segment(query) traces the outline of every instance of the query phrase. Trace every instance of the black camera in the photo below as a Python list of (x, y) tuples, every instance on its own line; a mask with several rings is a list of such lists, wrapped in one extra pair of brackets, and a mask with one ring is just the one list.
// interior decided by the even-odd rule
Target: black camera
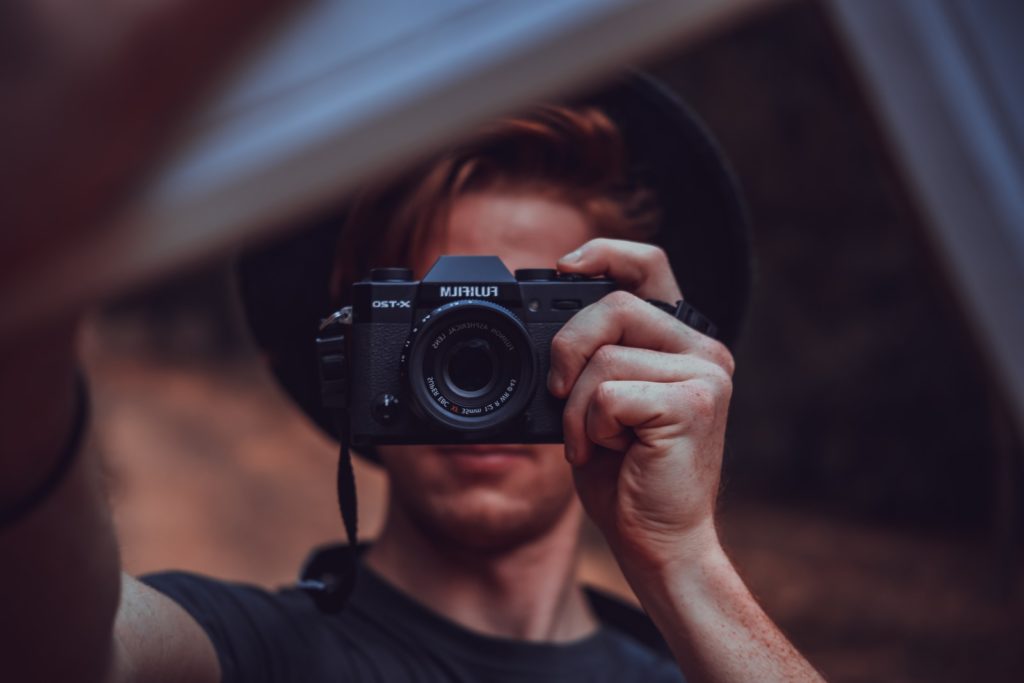
[(551, 342), (557, 332), (576, 312), (616, 289), (613, 281), (559, 273), (552, 269), (523, 269), (511, 274), (497, 256), (441, 256), (421, 282), (413, 280), (411, 271), (403, 268), (374, 268), (369, 278), (353, 285), (353, 302), (324, 321), (317, 341), (323, 396), (326, 408), (336, 411), (340, 430), (346, 430), (351, 444), (356, 450), (377, 444), (473, 443), (561, 443), (563, 402), (550, 394), (546, 388)]

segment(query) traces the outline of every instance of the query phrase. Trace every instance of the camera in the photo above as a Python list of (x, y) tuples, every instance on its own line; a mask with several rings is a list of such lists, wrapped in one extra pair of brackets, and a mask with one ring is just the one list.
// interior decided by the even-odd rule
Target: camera
[(476, 443), (561, 443), (563, 402), (550, 394), (546, 386), (552, 338), (577, 311), (617, 289), (613, 280), (588, 278), (541, 268), (516, 270), (513, 276), (497, 256), (441, 256), (420, 282), (406, 268), (378, 268), (371, 271), (369, 278), (353, 285), (351, 306), (344, 307), (323, 322), (317, 342), (323, 400), (356, 450), (379, 444)]

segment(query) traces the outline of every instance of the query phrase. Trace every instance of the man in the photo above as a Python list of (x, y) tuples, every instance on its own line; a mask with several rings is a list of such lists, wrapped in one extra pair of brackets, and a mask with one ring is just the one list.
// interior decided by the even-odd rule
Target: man
[[(721, 549), (713, 523), (732, 370), (729, 350), (643, 300), (678, 301), (683, 297), (670, 265), (683, 252), (600, 235), (641, 238), (657, 222), (660, 237), (669, 239), (664, 214), (658, 220), (626, 157), (632, 150), (610, 117), (618, 95), (603, 109), (600, 95), (584, 106), (545, 110), (477, 138), (455, 173), (440, 173), (441, 161), (415, 172), (413, 186), (355, 204), (338, 244), (342, 257), (327, 259), (331, 291), (287, 302), (303, 316), (329, 294), (342, 299), (356, 270), (399, 262), (357, 263), (347, 258), (364, 242), (378, 240), (384, 225), (365, 222), (364, 208), (384, 208), (407, 230), (410, 264), (421, 273), (441, 253), (500, 254), (510, 268), (552, 266), (582, 276), (609, 275), (623, 288), (577, 314), (554, 338), (547, 387), (565, 401), (565, 446), (380, 447), (377, 454), (391, 476), (393, 494), (384, 533), (367, 555), (350, 606), (339, 615), (323, 615), (305, 591), (273, 593), (178, 573), (118, 581), (117, 556), (93, 457), (80, 443), (85, 421), (83, 395), (65, 390), (74, 363), (67, 326), (5, 341), (4, 378), (45, 384), (47, 392), (29, 392), (25, 415), (46, 414), (67, 427), (55, 432), (27, 417), (16, 442), (24, 456), (6, 461), (3, 489), (4, 513), (4, 667), (19, 680), (151, 681), (284, 680), (680, 680), (676, 665), (599, 623), (574, 579), (579, 527), (584, 508), (605, 535), (628, 580), (690, 681), (817, 680), (817, 676), (757, 606)], [(267, 343), (272, 363), (294, 394), (310, 364), (298, 364), (298, 379), (289, 369), (304, 352), (284, 353)], [(269, 324), (311, 345), (309, 319), (291, 327), (286, 316), (269, 316)], [(640, 110), (679, 107), (654, 90), (639, 85)], [(53, 643), (32, 604), (52, 605)], [(546, 177), (550, 157), (583, 177)], [(700, 230), (693, 226), (682, 241), (700, 261)], [(672, 195), (659, 192), (654, 207), (668, 216)], [(575, 145), (575, 135), (594, 138), (596, 147)], [(443, 194), (424, 192), (437, 174)], [(310, 265), (315, 255), (299, 250), (301, 264)], [(573, 156), (599, 147), (595, 158)]]

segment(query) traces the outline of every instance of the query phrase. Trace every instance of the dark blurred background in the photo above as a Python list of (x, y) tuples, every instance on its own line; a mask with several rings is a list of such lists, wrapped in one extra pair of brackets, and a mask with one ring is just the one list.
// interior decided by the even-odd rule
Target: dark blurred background
[[(755, 225), (756, 289), (749, 323), (739, 351), (722, 502), (722, 529), (738, 565), (770, 613), (814, 664), (832, 681), (1024, 681), (1024, 566), (1022, 562), (1022, 448), (999, 390), (856, 78), (822, 9), (805, 0), (770, 6), (719, 34), (650, 65), (700, 111), (730, 157), (746, 193)], [(125, 560), (132, 572), (174, 566), (272, 585), (290, 580), (310, 545), (341, 537), (331, 486), (335, 449), (277, 393), (247, 337), (235, 299), (230, 262), (217, 262), (108, 306), (88, 330), (85, 355), (97, 390), (98, 439), (107, 454)], [(615, 590), (628, 591), (595, 534), (589, 533), (585, 578)], [(361, 506), (370, 536), (379, 522), (384, 485), (380, 472), (361, 466)]]

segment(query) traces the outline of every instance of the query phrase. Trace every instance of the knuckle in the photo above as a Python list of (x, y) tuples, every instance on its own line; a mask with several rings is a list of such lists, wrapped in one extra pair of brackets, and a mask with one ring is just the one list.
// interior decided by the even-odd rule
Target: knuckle
[(716, 392), (708, 384), (698, 381), (688, 382), (683, 392), (682, 402), (684, 409), (692, 419), (701, 422), (712, 421), (717, 413), (717, 401)]
[(613, 345), (603, 345), (597, 349), (592, 358), (591, 363), (601, 370), (608, 370), (614, 367), (618, 360), (618, 350)]
[(725, 345), (714, 339), (708, 338), (703, 345), (702, 349), (704, 357), (722, 369), (731, 376), (735, 370), (735, 360), (732, 354)]
[(732, 390), (732, 378), (731, 373), (724, 368), (714, 363), (709, 370), (709, 380), (719, 393), (730, 395)]
[(561, 358), (566, 356), (572, 347), (573, 343), (571, 337), (571, 331), (567, 331), (564, 326), (552, 339), (550, 349), (551, 355)]
[(638, 300), (636, 296), (624, 290), (616, 290), (605, 296), (604, 299), (609, 307), (616, 311), (626, 309), (634, 305)]
[(730, 377), (735, 373), (735, 360), (731, 352), (723, 344), (716, 342), (715, 347), (715, 353), (714, 360), (718, 366), (722, 368)]
[(721, 368), (715, 366), (709, 372), (704, 381), (707, 388), (709, 397), (714, 400), (715, 410), (716, 413), (728, 406), (731, 400), (733, 388), (732, 378)]
[(641, 254), (642, 259), (649, 265), (660, 265), (668, 263), (668, 259), (667, 254), (664, 249), (656, 245), (651, 245), (647, 244)]

